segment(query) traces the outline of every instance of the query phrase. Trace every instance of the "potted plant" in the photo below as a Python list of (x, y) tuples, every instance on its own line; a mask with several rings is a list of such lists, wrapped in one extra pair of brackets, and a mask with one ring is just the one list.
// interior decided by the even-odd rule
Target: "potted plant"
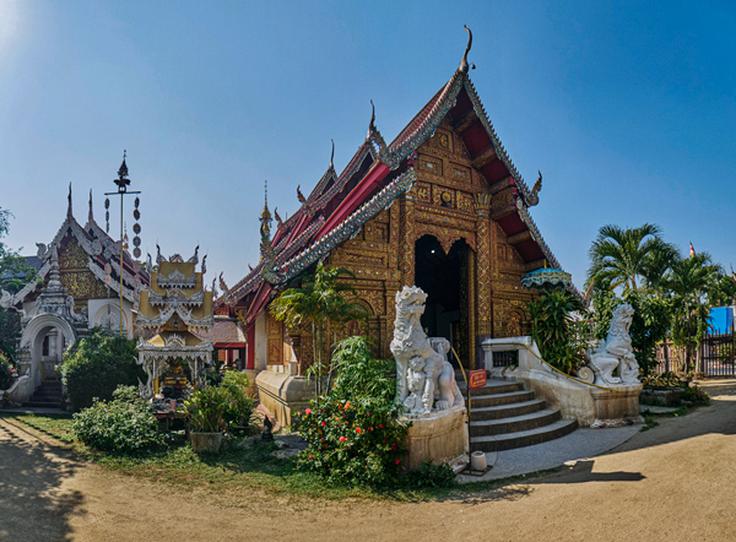
[(185, 403), (186, 411), (189, 417), (190, 442), (195, 453), (216, 453), (220, 451), (223, 438), (223, 431), (225, 427), (225, 414), (229, 400), (221, 388), (213, 386), (207, 386), (195, 391)]

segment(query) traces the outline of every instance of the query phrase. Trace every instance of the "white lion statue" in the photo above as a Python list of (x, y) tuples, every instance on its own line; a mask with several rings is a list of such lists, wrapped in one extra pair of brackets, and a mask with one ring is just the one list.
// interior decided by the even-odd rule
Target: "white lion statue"
[(614, 310), (607, 337), (599, 342), (597, 348), (589, 352), (590, 366), (595, 374), (595, 382), (603, 385), (639, 384), (639, 366), (634, 355), (629, 331), (634, 313), (632, 306), (628, 304), (620, 304)]
[(390, 349), (396, 360), (397, 376), (397, 401), (405, 407), (409, 415), (415, 417), (428, 415), (433, 411), (440, 411), (463, 405), (463, 398), (457, 385), (453, 369), (447, 358), (450, 347), (450, 342), (443, 338), (428, 338), (421, 326), (420, 318), (424, 311), (427, 294), (415, 286), (405, 286), (396, 296), (396, 315), (393, 340), (390, 345)]

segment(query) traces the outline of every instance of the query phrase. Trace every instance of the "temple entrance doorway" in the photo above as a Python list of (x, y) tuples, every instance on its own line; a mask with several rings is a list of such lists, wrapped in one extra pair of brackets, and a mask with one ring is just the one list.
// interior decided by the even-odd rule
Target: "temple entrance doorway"
[[(463, 362), (464, 367), (468, 367), (469, 356), (468, 285), (468, 264), (471, 251), (463, 239), (456, 240), (447, 254), (437, 239), (429, 234), (418, 239), (415, 244), (415, 284), (428, 294), (425, 311), (422, 317), (422, 325), (429, 337), (444, 337), (448, 339)], [(454, 356), (449, 360), (455, 365)]]

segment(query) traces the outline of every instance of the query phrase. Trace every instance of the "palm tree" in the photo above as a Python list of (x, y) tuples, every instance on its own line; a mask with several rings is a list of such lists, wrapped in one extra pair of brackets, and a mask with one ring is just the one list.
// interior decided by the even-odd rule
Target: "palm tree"
[[(270, 310), (274, 318), (283, 323), (290, 329), (308, 327), (312, 335), (313, 363), (307, 372), (307, 376), (315, 376), (318, 396), (322, 393), (325, 367), (322, 359), (326, 344), (326, 336), (329, 324), (365, 319), (367, 315), (365, 308), (350, 298), (355, 294), (354, 288), (343, 279), (354, 277), (349, 270), (337, 267), (326, 267), (319, 261), (314, 273), (303, 278), (300, 286), (286, 289), (271, 303)], [(327, 371), (328, 382), (326, 387), (329, 388), (329, 377), (332, 372), (328, 364)]]
[(615, 290), (622, 288), (625, 292), (638, 290), (641, 285), (652, 287), (659, 283), (661, 278), (667, 269), (678, 256), (676, 248), (664, 241), (661, 236), (660, 229), (655, 225), (647, 223), (634, 228), (623, 228), (613, 225), (607, 225), (600, 228), (598, 235), (590, 249), (591, 266), (588, 273), (587, 286), (588, 291), (597, 288)]
[(685, 347), (686, 368), (688, 372), (693, 369), (692, 364), (698, 346), (707, 329), (710, 310), (716, 300), (719, 285), (725, 276), (720, 266), (713, 264), (709, 255), (705, 253), (699, 253), (686, 258), (675, 260), (665, 281), (667, 289), (672, 301), (672, 337), (675, 344)]

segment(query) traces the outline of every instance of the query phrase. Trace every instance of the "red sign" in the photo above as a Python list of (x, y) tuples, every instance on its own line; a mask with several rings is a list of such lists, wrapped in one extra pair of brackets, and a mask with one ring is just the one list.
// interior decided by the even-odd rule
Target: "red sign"
[(487, 381), (487, 375), (485, 369), (479, 369), (477, 370), (471, 370), (468, 372), (469, 384), (469, 388), (472, 389), (481, 388), (485, 386)]

